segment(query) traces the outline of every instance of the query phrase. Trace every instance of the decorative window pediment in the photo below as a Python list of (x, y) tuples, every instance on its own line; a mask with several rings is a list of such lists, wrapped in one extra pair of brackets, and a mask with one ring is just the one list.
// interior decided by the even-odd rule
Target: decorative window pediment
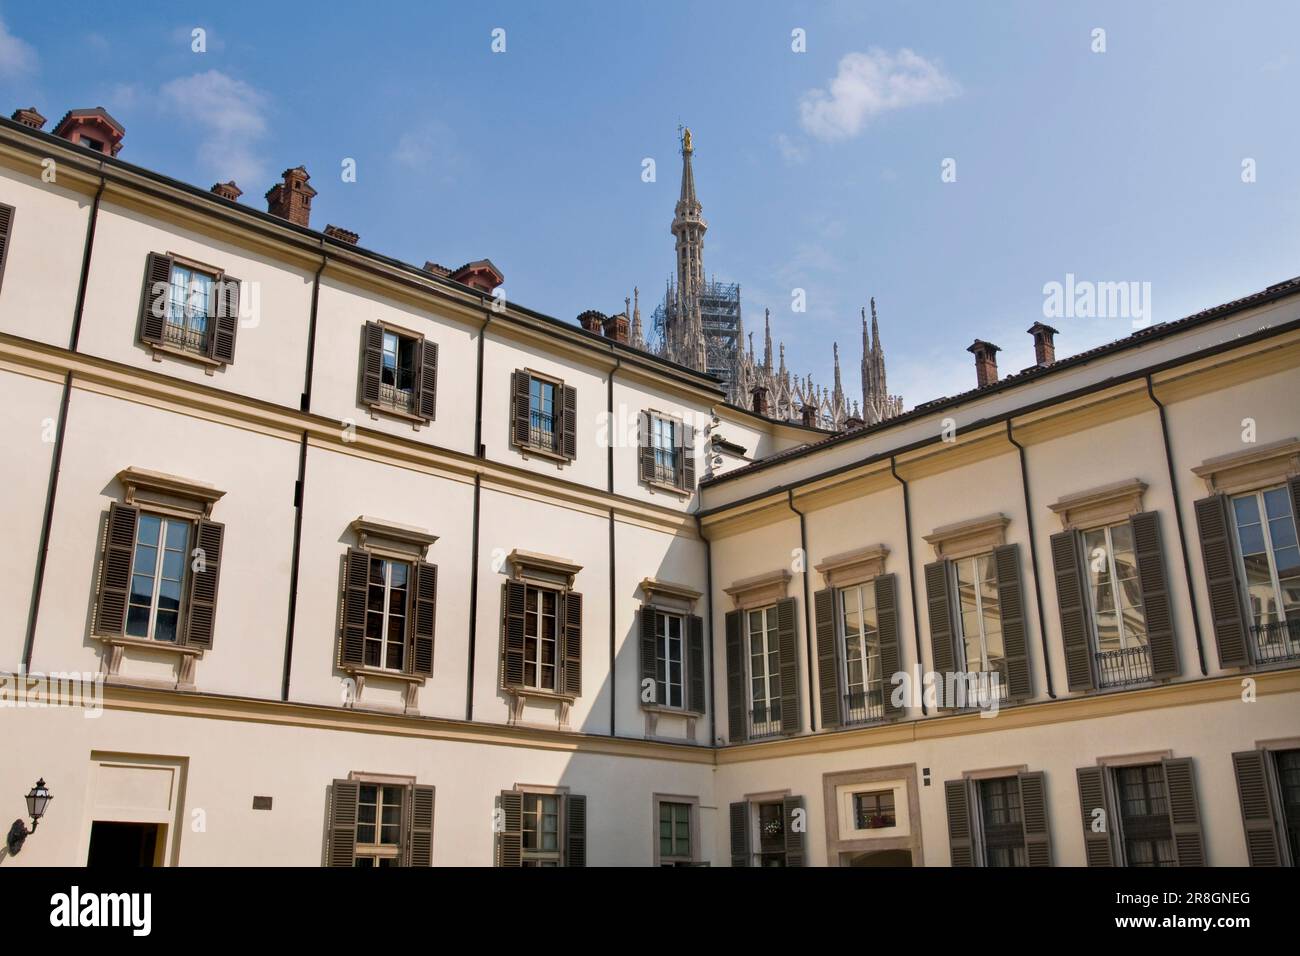
[(1146, 483), (1135, 478), (1064, 496), (1048, 506), (1060, 519), (1064, 530), (1094, 528), (1119, 523), (1143, 511), (1143, 496), (1148, 487)]
[(583, 567), (567, 559), (555, 556), (515, 549), (508, 555), (507, 560), (512, 570), (512, 576), (518, 580), (527, 578), (561, 584), (567, 588), (573, 587), (576, 576)]
[(736, 609), (744, 609), (769, 605), (787, 597), (788, 585), (792, 575), (789, 570), (782, 569), (740, 580), (723, 590), (732, 597)]
[(1300, 474), (1300, 438), (1289, 438), (1206, 460), (1192, 469), (1193, 473), (1204, 480), (1209, 493), (1234, 493), (1254, 490), (1270, 485), (1282, 483), (1292, 476)]
[(938, 528), (923, 538), (934, 547), (937, 559), (956, 559), (986, 552), (1005, 544), (1005, 529), (1010, 520), (1006, 515), (999, 512), (990, 515), (955, 523)]
[(882, 543), (828, 557), (814, 568), (821, 574), (827, 586), (841, 588), (870, 581), (884, 573), (885, 561), (890, 549)]
[(119, 471), (116, 477), (125, 490), (124, 503), (134, 506), (158, 506), (192, 513), (198, 516), (209, 517), (214, 504), (226, 494), (209, 484), (169, 474), (131, 467)]
[(362, 515), (352, 521), (350, 527), (357, 537), (359, 547), (368, 550), (384, 550), (407, 554), (421, 560), (425, 559), (429, 547), (438, 540), (437, 536), (423, 529), (378, 518)]
[(679, 608), (689, 613), (703, 593), (684, 585), (648, 577), (639, 584), (647, 604)]

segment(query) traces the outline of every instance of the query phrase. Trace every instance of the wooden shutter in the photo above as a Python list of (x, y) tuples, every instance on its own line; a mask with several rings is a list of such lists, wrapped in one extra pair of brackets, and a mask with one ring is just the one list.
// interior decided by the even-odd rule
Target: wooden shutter
[(418, 416), (428, 421), (433, 421), (436, 417), (436, 406), (438, 363), (439, 348), (437, 343), (423, 339), (420, 343), (420, 359), (416, 409)]
[(407, 671), (412, 674), (429, 677), (433, 671), (437, 590), (437, 566), (417, 561), (413, 567), (414, 579), (410, 588), (411, 611), (408, 621)]
[(377, 404), (380, 400), (380, 391), (382, 367), (383, 337), (383, 328), (379, 323), (366, 322), (363, 329), (360, 390), (362, 404)]
[(201, 518), (196, 524), (196, 549), (202, 552), (203, 561), (201, 570), (194, 568), (199, 557), (192, 552), (185, 558), (190, 565), (189, 594), (185, 615), (185, 643), (192, 647), (207, 649), (213, 646), (215, 615), (224, 532), (224, 524)]
[(411, 791), (409, 803), (410, 807), (405, 865), (412, 867), (432, 867), (432, 852), (435, 788), (427, 785), (414, 785)]
[(522, 582), (507, 581), (503, 584), (502, 597), (503, 622), (502, 627), (502, 686), (507, 689), (519, 687), (524, 684), (525, 620), (526, 588)]
[(832, 728), (840, 726), (842, 722), (842, 695), (838, 662), (835, 617), (835, 593), (833, 588), (825, 588), (814, 593), (814, 609), (817, 655), (817, 665), (821, 727)]
[(750, 803), (746, 801), (731, 802), (729, 810), (730, 855), (732, 867), (749, 867), (751, 863), (751, 831), (750, 824), (751, 814)]
[(646, 482), (652, 481), (655, 476), (655, 461), (653, 441), (653, 417), (650, 412), (640, 412), (638, 457), (639, 479)]
[(515, 444), (526, 449), (530, 444), (530, 375), (524, 371), (514, 371), (512, 375), (511, 399), (512, 407), (512, 437)]
[(571, 460), (576, 459), (576, 437), (577, 419), (576, 388), (567, 385), (561, 387), (563, 404), (563, 411), (561, 435), (561, 451), (564, 457)]
[[(1094, 766), (1076, 769), (1085, 851), (1086, 865), (1090, 867), (1115, 866), (1111, 837), (1111, 833), (1116, 821), (1109, 800), (1106, 784), (1106, 768)], [(1097, 808), (1103, 811), (1104, 828), (1102, 832), (1093, 832), (1092, 825), (1094, 812)]]
[(1130, 521), (1134, 542), (1138, 578), (1141, 591), (1153, 677), (1160, 679), (1178, 676), (1180, 670), (1158, 512), (1142, 512), (1132, 517)]
[(1022, 826), (1028, 865), (1032, 867), (1048, 867), (1052, 865), (1050, 830), (1047, 813), (1045, 779), (1042, 771), (1018, 774), (1021, 804)]
[(797, 631), (795, 619), (795, 599), (785, 598), (776, 603), (781, 701), (781, 724), (783, 733), (797, 733), (802, 725), (799, 707), (797, 649)]
[(1024, 700), (1032, 696), (1032, 682), (1029, 668), (1027, 630), (1025, 615), (1019, 544), (1007, 544), (993, 548), (992, 554), (995, 570), (1000, 611), (1009, 699), (1013, 701)]
[(566, 845), (565, 866), (570, 867), (587, 867), (587, 799), (584, 795), (569, 794), (564, 797), (566, 821)]
[[(806, 848), (805, 843), (807, 824), (807, 818), (803, 796), (787, 796), (783, 800), (784, 841), (787, 867), (802, 867), (806, 865)], [(796, 830), (796, 820), (800, 826)]]
[(1050, 542), (1056, 586), (1063, 650), (1066, 664), (1068, 690), (1091, 690), (1096, 686), (1093, 674), (1090, 632), (1087, 617), (1086, 590), (1077, 532), (1071, 530), (1052, 535)]
[(507, 790), (500, 793), (499, 808), (501, 815), (501, 828), (497, 833), (496, 867), (522, 867), (522, 796), (520, 792)]
[(949, 564), (945, 559), (925, 565), (924, 572), (932, 653), (933, 670), (940, 676), (955, 671), (955, 644), (952, 608), (949, 583), (950, 579)]
[(944, 783), (950, 851), (950, 866), (955, 867), (971, 867), (975, 865), (973, 840), (971, 829), (971, 810), (969, 796), (969, 785), (965, 779), (948, 780)]
[(1300, 531), (1300, 476), (1292, 476), (1288, 481), (1292, 510), (1292, 519), (1298, 531)]
[(171, 257), (156, 253), (150, 253), (147, 257), (142, 296), (140, 318), (140, 339), (147, 343), (159, 344), (163, 342), (165, 318), (169, 294), (172, 263)]
[(130, 584), (130, 577), (139, 513), (134, 506), (112, 503), (109, 508), (105, 532), (105, 545), (99, 580), (99, 591), (96, 604), (95, 633), (108, 636), (122, 636), (125, 632), (125, 622)]
[(694, 491), (696, 483), (696, 470), (694, 450), (695, 439), (693, 426), (682, 422), (679, 454), (681, 465), (681, 475), (680, 486), (687, 491)]
[(748, 701), (746, 690), (743, 628), (743, 612), (738, 610), (728, 611), (725, 617), (727, 682), (728, 736), (730, 743), (743, 742), (747, 737), (747, 717), (746, 713)]
[(567, 695), (578, 696), (582, 694), (582, 631), (583, 599), (580, 593), (570, 591), (564, 597), (564, 611), (563, 642), (561, 653), (563, 680), (563, 687), (558, 689)]
[(14, 215), (14, 207), (0, 203), (0, 284), (3, 279)]
[(241, 283), (237, 278), (227, 275), (213, 285), (214, 293), (210, 304), (208, 353), (210, 357), (217, 361), (227, 364), (233, 363), (239, 322)]
[(1250, 656), (1247, 642), (1248, 626), (1241, 595), (1243, 590), (1237, 565), (1232, 538), (1234, 525), (1228, 498), (1220, 493), (1194, 502), (1213, 625), (1220, 666), (1225, 668), (1249, 666)]
[(342, 602), (342, 630), (339, 661), (341, 665), (363, 666), (364, 662), (365, 622), (367, 602), (370, 554), (364, 550), (349, 548), (345, 558)]
[(1249, 865), (1253, 867), (1277, 867), (1282, 865), (1281, 847), (1278, 837), (1278, 820), (1267, 765), (1268, 756), (1265, 752), (1254, 750), (1234, 753), (1232, 758), (1243, 823)]
[(1195, 777), (1191, 759), (1185, 758), (1162, 760), (1172, 836), (1179, 867), (1206, 867), (1206, 860), (1199, 807), (1195, 789)]
[(638, 699), (644, 702), (645, 680), (651, 681), (653, 695), (650, 704), (664, 704), (658, 698), (657, 665), (657, 613), (652, 607), (644, 606), (639, 613), (639, 657), (641, 681), (638, 690)]
[(687, 676), (689, 687), (687, 706), (690, 711), (704, 715), (707, 706), (706, 689), (705, 643), (703, 629), (703, 618), (697, 615), (687, 616)]
[(905, 707), (893, 703), (893, 675), (902, 671), (898, 618), (897, 579), (894, 573), (878, 575), (874, 580), (882, 685), (881, 690), (885, 718), (897, 718), (905, 715)]
[(350, 867), (354, 866), (359, 792), (359, 782), (336, 778), (332, 784), (330, 793), (327, 855), (327, 865), (331, 867)]

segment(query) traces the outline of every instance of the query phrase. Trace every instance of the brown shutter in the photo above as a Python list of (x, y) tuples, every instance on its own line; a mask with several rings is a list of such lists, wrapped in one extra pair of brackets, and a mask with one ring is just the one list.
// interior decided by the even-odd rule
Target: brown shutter
[(409, 641), (406, 660), (408, 673), (429, 677), (433, 672), (437, 589), (437, 566), (417, 561), (413, 567), (414, 577), (410, 591), (412, 607), (408, 625)]
[(497, 832), (496, 867), (522, 867), (522, 794), (516, 791), (502, 791), (499, 800), (502, 829)]
[(512, 437), (515, 444), (521, 447), (528, 447), (530, 443), (530, 375), (524, 371), (514, 371), (512, 375)]
[(1004, 657), (1007, 675), (1009, 699), (1013, 701), (1025, 700), (1032, 696), (1032, 682), (1029, 668), (1027, 630), (1025, 614), (1019, 545), (1014, 543), (995, 547), (992, 553), (995, 569), (1004, 645)]
[(0, 203), (0, 283), (2, 283), (4, 274), (10, 235), (12, 230), (13, 217), (15, 212), (14, 207)]
[(1187, 758), (1162, 759), (1172, 835), (1179, 867), (1203, 867), (1207, 865), (1198, 802), (1195, 789), (1195, 776), (1191, 759)]
[(1300, 530), (1300, 476), (1294, 476), (1288, 479), (1292, 510), (1292, 518), (1297, 530)]
[(681, 477), (680, 486), (687, 491), (694, 491), (696, 484), (696, 471), (694, 449), (695, 440), (693, 426), (684, 423), (680, 426), (682, 435), (680, 445)]
[[(802, 867), (806, 865), (806, 850), (805, 843), (807, 824), (807, 817), (803, 796), (788, 796), (783, 799), (784, 841), (787, 867)], [(796, 830), (795, 826), (796, 818), (802, 829)]]
[[(1086, 865), (1090, 867), (1115, 866), (1112, 847), (1111, 834), (1115, 821), (1106, 787), (1106, 768), (1093, 766), (1076, 769), (1085, 851)], [(1092, 825), (1094, 812), (1097, 808), (1103, 812), (1104, 828), (1102, 832), (1093, 832)]]
[(747, 737), (747, 712), (748, 699), (746, 692), (743, 627), (743, 611), (735, 610), (725, 614), (728, 724), (728, 738), (731, 743), (743, 742)]
[(163, 340), (165, 318), (169, 294), (172, 259), (165, 255), (151, 252), (147, 257), (142, 296), (140, 318), (140, 339), (147, 343), (161, 344)]
[(944, 559), (925, 565), (924, 574), (928, 608), (928, 615), (932, 649), (933, 670), (940, 676), (955, 671), (955, 643), (950, 585), (949, 563)]
[(946, 781), (944, 785), (950, 850), (950, 867), (971, 867), (975, 866), (973, 840), (971, 830), (971, 813), (969, 795), (969, 785), (965, 779)]
[(1158, 513), (1154, 512), (1142, 512), (1129, 519), (1134, 540), (1138, 578), (1141, 591), (1153, 677), (1157, 679), (1176, 677), (1180, 671)]
[(1215, 494), (1194, 503), (1212, 618), (1220, 666), (1225, 668), (1249, 666), (1250, 658), (1247, 642), (1248, 626), (1242, 598), (1242, 590), (1232, 539), (1234, 524), (1229, 509), (1229, 500), (1225, 495)]
[(525, 626), (525, 607), (526, 601), (525, 584), (517, 581), (505, 581), (502, 591), (503, 634), (502, 645), (502, 687), (508, 689), (522, 686), (524, 682)]
[(638, 699), (645, 703), (644, 692), (646, 679), (651, 682), (652, 696), (650, 703), (657, 704), (665, 703), (658, 700), (657, 663), (656, 632), (657, 612), (651, 607), (643, 606), (639, 613), (639, 658), (641, 679), (638, 688)]
[(408, 850), (405, 856), (405, 865), (412, 867), (432, 867), (432, 852), (435, 788), (427, 785), (415, 785), (411, 790), (408, 836)]
[(576, 388), (567, 385), (561, 387), (563, 403), (563, 413), (561, 437), (562, 442), (561, 447), (563, 456), (571, 460), (576, 459), (576, 439), (577, 419)]
[(240, 280), (227, 275), (221, 281), (214, 284), (215, 294), (210, 305), (213, 314), (209, 316), (209, 356), (217, 361), (227, 364), (233, 364), (236, 338), (239, 325), (240, 296), (241, 288)]
[(1050, 542), (1056, 586), (1062, 641), (1067, 671), (1068, 690), (1092, 690), (1095, 686), (1092, 665), (1091, 641), (1087, 617), (1086, 590), (1077, 532), (1065, 531), (1051, 536)]
[(797, 733), (801, 726), (801, 717), (799, 708), (797, 646), (795, 615), (795, 599), (785, 598), (776, 603), (777, 622), (777, 633), (782, 714), (781, 721), (782, 733)]
[(751, 811), (749, 801), (731, 802), (729, 809), (730, 854), (732, 867), (749, 867), (751, 863), (750, 824)]
[(814, 593), (814, 602), (820, 718), (822, 728), (840, 727), (842, 720), (840, 678), (838, 663), (836, 632), (834, 617), (835, 594), (833, 588), (825, 588)]
[(701, 714), (705, 713), (707, 705), (706, 692), (705, 646), (702, 617), (697, 615), (687, 616), (687, 675), (689, 686), (687, 706), (690, 711)]
[(427, 421), (433, 421), (436, 417), (436, 406), (438, 363), (439, 348), (437, 343), (423, 339), (420, 344), (420, 365), (416, 409), (419, 416)]
[(563, 693), (574, 696), (580, 696), (582, 692), (582, 633), (583, 599), (580, 593), (569, 591), (564, 598), (564, 623), (562, 653)]
[(360, 391), (362, 404), (375, 404), (379, 402), (382, 369), (383, 329), (378, 323), (366, 322), (363, 328)]
[(327, 865), (331, 867), (353, 867), (355, 860), (355, 854), (359, 782), (336, 778), (332, 783), (330, 794), (327, 857)]
[(215, 615), (224, 532), (224, 524), (200, 518), (196, 527), (196, 550), (201, 550), (203, 558), (203, 570), (196, 570), (194, 564), (199, 558), (192, 552), (186, 557), (190, 564), (189, 595), (186, 609), (185, 642), (188, 646), (207, 649), (213, 646)]
[(1047, 813), (1045, 779), (1042, 771), (1018, 774), (1021, 802), (1022, 826), (1028, 865), (1032, 867), (1047, 867), (1052, 865), (1050, 830)]
[(565, 866), (570, 867), (587, 867), (587, 798), (583, 795), (569, 794), (564, 797), (566, 822), (566, 845)]
[(342, 602), (342, 632), (339, 661), (341, 665), (363, 666), (364, 662), (365, 629), (370, 555), (364, 550), (349, 548), (345, 557)]
[(904, 715), (905, 707), (893, 704), (894, 685), (892, 676), (902, 671), (898, 618), (897, 579), (894, 573), (878, 575), (874, 582), (882, 680), (881, 692), (885, 718), (897, 718)]
[(1266, 764), (1269, 755), (1258, 750), (1233, 753), (1232, 758), (1243, 823), (1249, 865), (1253, 867), (1277, 867), (1283, 865), (1277, 827), (1277, 816)]
[(95, 633), (108, 636), (122, 636), (125, 632), (125, 622), (130, 584), (130, 578), (139, 512), (134, 506), (112, 503), (109, 508), (105, 532), (105, 545), (100, 574), (98, 599), (96, 604)]
[(638, 451), (639, 477), (641, 481), (649, 482), (654, 479), (655, 472), (654, 465), (655, 460), (653, 442), (653, 419), (650, 412), (642, 411), (639, 417), (639, 444)]

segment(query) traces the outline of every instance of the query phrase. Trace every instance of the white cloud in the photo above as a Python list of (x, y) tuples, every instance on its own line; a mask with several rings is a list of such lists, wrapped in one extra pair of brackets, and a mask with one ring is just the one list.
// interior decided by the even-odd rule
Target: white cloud
[(397, 141), (392, 157), (397, 164), (410, 170), (433, 175), (444, 183), (452, 182), (461, 160), (453, 130), (435, 120), (403, 133)]
[(776, 136), (776, 144), (785, 162), (789, 165), (798, 165), (807, 160), (807, 150), (805, 146), (793, 140), (783, 132)]
[(826, 89), (809, 90), (800, 100), (801, 123), (805, 131), (818, 139), (833, 140), (855, 136), (869, 120), (882, 113), (921, 104), (938, 102), (960, 94), (960, 86), (936, 64), (908, 49), (902, 49), (894, 53), (874, 49), (865, 53), (849, 53), (840, 60), (837, 73)]
[(9, 78), (22, 77), (37, 71), (39, 59), (34, 48), (11, 33), (4, 21), (0, 19), (0, 75)]
[(246, 186), (260, 181), (264, 174), (265, 164), (257, 149), (267, 130), (266, 112), (269, 104), (266, 95), (248, 84), (216, 70), (209, 71), (171, 80), (161, 88), (161, 101), (164, 109), (192, 125), (197, 132), (198, 157), (204, 172), (222, 181), (232, 178)]

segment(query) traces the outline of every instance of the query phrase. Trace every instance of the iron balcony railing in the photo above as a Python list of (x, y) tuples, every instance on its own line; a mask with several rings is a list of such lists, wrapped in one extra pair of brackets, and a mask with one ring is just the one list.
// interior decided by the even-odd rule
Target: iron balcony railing
[(403, 389), (391, 384), (381, 383), (380, 388), (380, 402), (385, 405), (396, 409), (408, 411), (414, 409), (414, 392), (410, 389)]
[(1300, 659), (1300, 618), (1252, 626), (1251, 631), (1256, 663), (1270, 663), (1288, 660)]
[(163, 328), (163, 339), (168, 345), (188, 351), (201, 353), (206, 351), (206, 334), (205, 330), (185, 326), (183, 319), (177, 322), (173, 317), (169, 317)]
[(1130, 647), (1100, 652), (1095, 655), (1100, 687), (1116, 687), (1143, 683), (1151, 680), (1151, 662), (1149, 648), (1145, 645), (1137, 645)]
[(653, 480), (665, 484), (676, 485), (678, 480), (675, 465), (669, 454), (667, 462), (660, 455), (656, 454), (653, 472)]
[(751, 739), (776, 735), (782, 732), (781, 722), (780, 705), (775, 703), (768, 707), (757, 707), (750, 711), (750, 735)]
[(557, 447), (557, 436), (555, 428), (555, 416), (533, 411), (530, 417), (530, 433), (529, 440), (532, 447), (548, 451), (554, 451)]
[(866, 723), (882, 720), (884, 716), (884, 707), (881, 692), (875, 691), (868, 693), (864, 691), (856, 691), (844, 695), (844, 711), (846, 724), (857, 724)]

